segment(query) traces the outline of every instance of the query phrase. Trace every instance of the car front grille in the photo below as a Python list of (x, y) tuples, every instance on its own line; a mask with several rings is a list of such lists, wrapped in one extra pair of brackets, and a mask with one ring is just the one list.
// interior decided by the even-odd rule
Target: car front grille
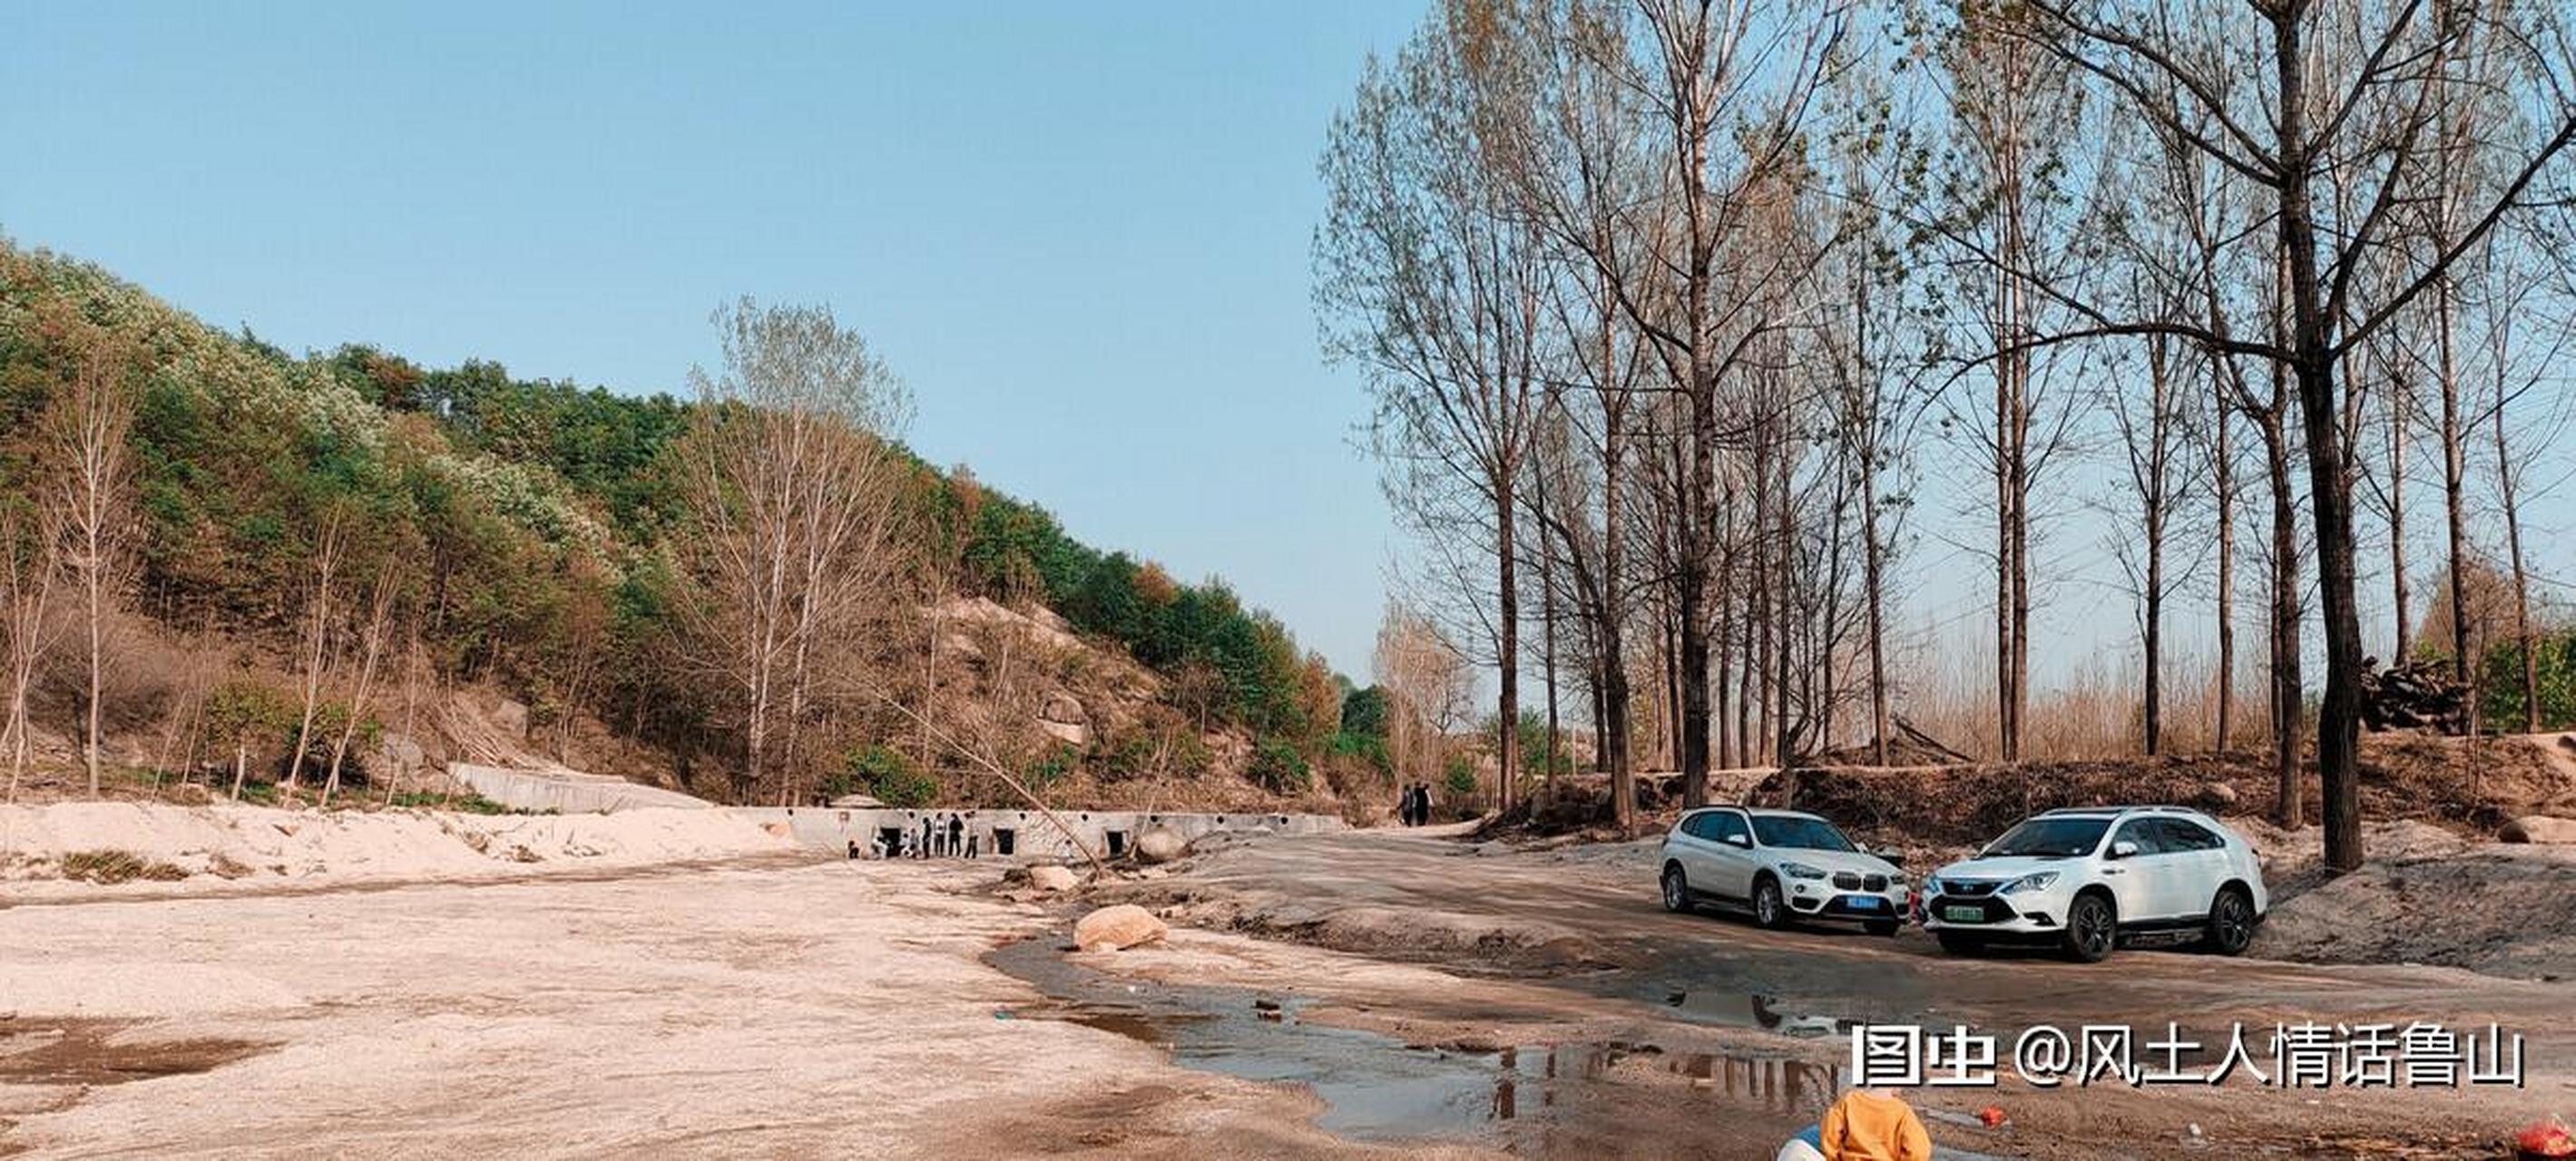
[(1991, 881), (1973, 881), (1948, 879), (1938, 881), (1939, 893), (1948, 896), (1967, 898), (1983, 897), (1992, 894), (1999, 884)]
[(1888, 880), (1886, 876), (1878, 874), (1870, 874), (1864, 878), (1863, 889), (1872, 892), (1884, 892), (1888, 886)]
[(1860, 874), (1849, 872), (1837, 872), (1833, 877), (1834, 886), (1838, 889), (1845, 890), (1856, 890), (1861, 889), (1863, 880)]

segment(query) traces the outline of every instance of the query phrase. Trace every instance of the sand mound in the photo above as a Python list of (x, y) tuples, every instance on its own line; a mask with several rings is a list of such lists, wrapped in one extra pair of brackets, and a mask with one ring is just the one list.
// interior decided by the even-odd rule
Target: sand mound
[[(606, 815), (491, 816), (420, 811), (324, 812), (229, 806), (188, 807), (130, 802), (72, 802), (0, 808), (0, 880), (66, 879), (65, 858), (89, 852), (120, 852), (195, 879), (437, 879), (505, 872), (529, 864), (632, 865), (725, 858), (793, 850), (793, 842), (723, 810), (645, 809)], [(141, 878), (173, 878), (167, 870)]]
[(2425, 963), (2509, 976), (2562, 976), (2576, 970), (2576, 912), (2567, 902), (2576, 896), (2576, 848), (2483, 843), (2448, 852), (2403, 853), (2403, 844), (2389, 844), (2390, 855), (2367, 862), (2361, 870), (2323, 883), (2275, 906), (2252, 948), (2256, 955), (2321, 963)]

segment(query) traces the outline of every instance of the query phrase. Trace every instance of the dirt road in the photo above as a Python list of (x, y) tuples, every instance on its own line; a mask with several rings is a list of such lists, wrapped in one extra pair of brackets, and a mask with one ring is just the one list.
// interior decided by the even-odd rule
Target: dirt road
[[(1177, 878), (1127, 887), (1123, 893), (1174, 908), (1186, 921), (1391, 959), (1441, 963), (1564, 996), (1559, 1012), (1629, 1022), (1622, 1036), (1646, 1043), (1706, 1030), (1741, 1031), (1825, 1066), (1849, 1061), (1849, 1022), (1961, 1025), (2002, 1036), (2005, 1047), (2028, 1026), (2128, 1025), (2141, 1046), (2171, 1022), (2202, 1041), (2241, 1022), (2269, 1074), (2268, 1040), (2276, 1024), (2354, 1025), (2425, 1020), (2482, 1032), (2490, 1022), (2525, 1035), (2525, 1088), (2465, 1087), (2454, 1091), (2110, 1086), (2042, 1092), (2008, 1082), (2000, 1089), (1921, 1090), (1922, 1103), (1963, 1113), (1993, 1102), (2017, 1122), (2006, 1134), (1954, 1126), (1946, 1136), (1969, 1148), (2036, 1155), (2198, 1155), (2211, 1144), (2383, 1155), (2409, 1146), (2431, 1155), (2488, 1155), (2505, 1130), (2548, 1114), (2576, 1116), (2576, 983), (2505, 980), (2449, 968), (2321, 966), (2135, 948), (2092, 967), (2032, 954), (1958, 960), (1913, 930), (1890, 940), (1841, 929), (1767, 932), (1735, 918), (1667, 915), (1656, 900), (1650, 845), (1513, 853), (1381, 832), (1239, 847), (1205, 857)], [(1430, 1007), (1465, 1025), (1478, 1023), (1473, 992), (1434, 993)], [(1328, 996), (1341, 988), (1323, 979), (1309, 990)]]

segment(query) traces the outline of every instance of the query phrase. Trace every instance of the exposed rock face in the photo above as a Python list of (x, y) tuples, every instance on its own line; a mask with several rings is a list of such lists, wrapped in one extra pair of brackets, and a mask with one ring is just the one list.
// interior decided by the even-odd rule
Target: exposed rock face
[(2499, 832), (2499, 840), (2509, 843), (2554, 844), (2576, 844), (2576, 820), (2539, 815), (2532, 815), (2515, 819), (2505, 825)]
[(529, 717), (529, 708), (516, 700), (502, 699), (491, 716), (491, 721), (511, 737), (521, 740), (526, 739)]
[(1071, 694), (1063, 691), (1056, 691), (1046, 696), (1038, 716), (1043, 721), (1074, 725), (1086, 725), (1089, 719), (1081, 702)]
[(1040, 730), (1050, 736), (1068, 744), (1078, 747), (1086, 746), (1089, 741), (1089, 731), (1084, 725), (1039, 719), (1036, 723)]
[(1169, 933), (1166, 924), (1142, 907), (1131, 904), (1120, 904), (1093, 911), (1079, 920), (1074, 931), (1075, 944), (1080, 951), (1121, 950), (1145, 944), (1161, 942)]
[(1180, 834), (1166, 827), (1157, 826), (1139, 835), (1132, 846), (1138, 861), (1147, 864), (1167, 863), (1182, 857), (1187, 851), (1187, 844)]
[(1069, 868), (1056, 865), (1038, 865), (1028, 868), (1028, 878), (1031, 885), (1037, 889), (1053, 893), (1061, 893), (1076, 889), (1079, 885), (1079, 879)]

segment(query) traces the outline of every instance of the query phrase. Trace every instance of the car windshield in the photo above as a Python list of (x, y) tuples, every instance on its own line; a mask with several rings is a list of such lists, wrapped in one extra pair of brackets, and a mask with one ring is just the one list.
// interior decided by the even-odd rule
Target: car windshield
[(2026, 820), (1985, 850), (1986, 856), (2072, 857), (2091, 853), (2110, 824), (2107, 818), (2042, 818)]
[(1847, 838), (1832, 825), (1820, 819), (1797, 817), (1755, 815), (1752, 820), (1752, 825), (1761, 845), (1768, 847), (1849, 852), (1855, 849)]

